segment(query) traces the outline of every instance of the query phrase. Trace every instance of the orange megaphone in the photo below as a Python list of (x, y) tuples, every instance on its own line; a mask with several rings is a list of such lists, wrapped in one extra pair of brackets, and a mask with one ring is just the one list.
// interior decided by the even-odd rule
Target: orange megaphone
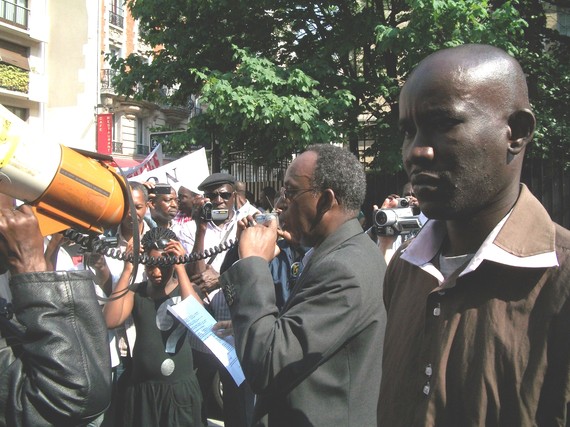
[(59, 144), (34, 142), (34, 138), (26, 124), (0, 104), (0, 192), (30, 204), (33, 208), (38, 219), (40, 230), (44, 236), (74, 227), (99, 233), (105, 228), (119, 224), (127, 212), (128, 196), (125, 180), (112, 169), (91, 158), (87, 157), (72, 149)]

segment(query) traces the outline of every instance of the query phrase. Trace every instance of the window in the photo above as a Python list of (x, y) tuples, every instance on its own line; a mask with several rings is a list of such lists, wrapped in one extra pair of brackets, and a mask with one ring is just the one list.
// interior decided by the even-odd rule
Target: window
[(123, 146), (122, 141), (117, 140), (117, 135), (120, 135), (120, 120), (117, 120), (115, 115), (114, 113), (112, 117), (113, 123), (113, 147), (112, 149), (114, 153), (118, 153), (122, 154), (123, 152)]
[(140, 155), (145, 155), (149, 154), (149, 145), (145, 143), (143, 130), (144, 130), (143, 123), (144, 125), (143, 119), (139, 118), (138, 118), (136, 122), (136, 132), (137, 148), (136, 153)]
[(121, 57), (121, 48), (114, 46), (109, 46), (109, 52), (105, 54), (105, 67), (101, 71), (101, 89), (110, 90), (114, 90), (112, 82), (113, 77), (116, 75), (116, 70), (112, 69), (107, 56), (114, 57)]
[(0, 0), (0, 20), (3, 20), (20, 27), (27, 29), (28, 27), (28, 16), (29, 12), (28, 5), (28, 0)]
[(109, 20), (110, 24), (118, 27), (123, 28), (124, 24), (124, 21), (122, 5), (122, 1), (118, 0), (111, 0), (109, 15)]

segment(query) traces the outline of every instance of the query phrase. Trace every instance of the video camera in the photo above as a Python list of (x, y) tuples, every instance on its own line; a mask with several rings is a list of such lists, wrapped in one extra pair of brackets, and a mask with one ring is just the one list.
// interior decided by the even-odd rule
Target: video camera
[(152, 188), (148, 190), (149, 194), (158, 195), (170, 195), (172, 191), (172, 189), (171, 185), (167, 184), (156, 183), (154, 188)]
[(409, 200), (404, 198), (395, 199), (397, 203), (397, 208), (387, 208), (377, 210), (374, 214), (374, 221), (375, 231), (377, 235), (386, 236), (405, 235), (419, 231), (422, 225), (419, 218), (419, 208), (410, 206)]
[(206, 202), (202, 207), (200, 213), (200, 218), (206, 221), (225, 221), (229, 216), (229, 209), (213, 209), (213, 204), (210, 202)]

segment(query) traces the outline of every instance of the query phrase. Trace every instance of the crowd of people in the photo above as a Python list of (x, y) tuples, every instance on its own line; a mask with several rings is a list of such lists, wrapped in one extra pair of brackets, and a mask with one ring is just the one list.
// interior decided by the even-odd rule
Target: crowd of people
[[(543, 207), (520, 180), (525, 148), (532, 141), (536, 120), (530, 106), (525, 76), (520, 64), (503, 50), (487, 45), (464, 45), (435, 52), (420, 62), (400, 90), (399, 111), (403, 163), (410, 181), (399, 195), (390, 195), (373, 210), (398, 208), (404, 198), (418, 220), (406, 232), (374, 226), (366, 232), (359, 221), (366, 191), (364, 167), (348, 150), (329, 144), (310, 145), (289, 164), (282, 189), (264, 188), (255, 204), (244, 183), (225, 173), (213, 173), (196, 186), (129, 182), (136, 218), (129, 211), (117, 228), (105, 231), (123, 253), (133, 255), (140, 240), (141, 256), (180, 258), (189, 253), (206, 255), (189, 263), (149, 263), (137, 266), (127, 259), (86, 252), (76, 272), (65, 266), (60, 235), (44, 241), (31, 208), (0, 199), (0, 270), (3, 274), (0, 314), (1, 341), (0, 425), (181, 426), (206, 426), (213, 378), (219, 373), (223, 388), (223, 420), (226, 427), (273, 426), (568, 426), (570, 422), (570, 232), (552, 221)], [(213, 330), (222, 338), (231, 334), (246, 381), (238, 385), (211, 351), (169, 312), (168, 307), (192, 297), (218, 321)], [(212, 253), (207, 249), (238, 241)]]

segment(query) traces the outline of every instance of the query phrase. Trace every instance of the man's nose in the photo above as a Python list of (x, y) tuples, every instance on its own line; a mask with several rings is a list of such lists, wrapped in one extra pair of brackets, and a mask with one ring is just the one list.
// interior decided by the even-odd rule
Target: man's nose
[(413, 139), (403, 146), (403, 157), (404, 163), (412, 164), (423, 163), (431, 163), (435, 157), (435, 152), (433, 146), (421, 131), (418, 130), (413, 137)]
[(434, 159), (434, 151), (433, 147), (429, 146), (421, 146), (415, 145), (417, 146), (413, 146), (411, 151), (410, 156), (414, 158), (422, 158), (430, 161)]

